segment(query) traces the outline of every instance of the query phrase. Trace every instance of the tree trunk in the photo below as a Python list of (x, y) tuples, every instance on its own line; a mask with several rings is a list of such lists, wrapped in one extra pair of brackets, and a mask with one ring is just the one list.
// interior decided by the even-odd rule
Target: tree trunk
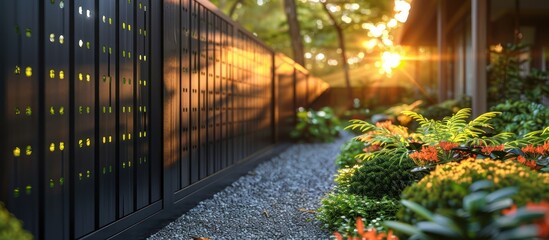
[(305, 66), (304, 53), (304, 48), (302, 38), (300, 31), (300, 27), (297, 16), (297, 9), (296, 5), (295, 0), (284, 0), (284, 8), (288, 23), (289, 27), (289, 32), (290, 34), (293, 53), (293, 57), (294, 61), (303, 66)]
[(242, 0), (238, 0), (234, 2), (229, 11), (229, 14), (228, 14), (230, 18), (234, 20), (233, 16), (236, 9), (238, 5), (242, 3), (244, 1)]
[(346, 52), (346, 48), (343, 29), (338, 23), (335, 18), (329, 10), (326, 2), (322, 2), (323, 8), (331, 20), (333, 25), (336, 30), (341, 51), (342, 64), (343, 68), (345, 81), (346, 85), (347, 93), (349, 100), (349, 106), (353, 106), (353, 97), (352, 90), (350, 82), (349, 65), (347, 59)]

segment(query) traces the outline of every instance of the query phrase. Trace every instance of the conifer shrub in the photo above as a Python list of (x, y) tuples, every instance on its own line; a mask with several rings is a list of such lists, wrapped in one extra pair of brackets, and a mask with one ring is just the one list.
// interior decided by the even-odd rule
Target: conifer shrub
[[(534, 170), (516, 161), (503, 161), (488, 159), (474, 159), (470, 158), (459, 162), (450, 162), (442, 165), (438, 165), (435, 170), (415, 184), (411, 185), (402, 192), (402, 199), (412, 201), (435, 213), (444, 215), (452, 212), (456, 209), (462, 207), (462, 200), (468, 193), (468, 188), (473, 182), (481, 180), (491, 180), (495, 185), (488, 191), (493, 191), (507, 187), (517, 187), (520, 191), (512, 197), (513, 201), (519, 206), (523, 206), (528, 202), (538, 202), (549, 199), (549, 173), (542, 173)], [(400, 209), (398, 217), (401, 221), (415, 224), (420, 219), (417, 215), (408, 209)]]
[(409, 159), (405, 159), (401, 162), (388, 160), (388, 157), (379, 156), (378, 158), (365, 162), (353, 175), (349, 184), (349, 193), (369, 197), (367, 198), (379, 199), (386, 197), (397, 199), (400, 197), (402, 191), (408, 186), (421, 179), (426, 173), (424, 172), (412, 172), (411, 170), (416, 167), (415, 163)]

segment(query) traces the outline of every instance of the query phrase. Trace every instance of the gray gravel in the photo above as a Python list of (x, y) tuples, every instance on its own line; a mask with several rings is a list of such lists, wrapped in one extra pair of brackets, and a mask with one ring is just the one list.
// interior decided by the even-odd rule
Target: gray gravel
[(336, 171), (334, 161), (341, 145), (349, 136), (345, 135), (333, 143), (325, 144), (296, 144), (272, 159), (259, 165), (255, 170), (244, 176), (211, 198), (201, 202), (194, 208), (158, 232), (150, 236), (149, 239), (191, 239), (195, 237), (203, 237), (213, 239), (329, 239), (330, 233), (320, 230), (320, 223), (316, 221), (312, 211), (319, 207), (321, 198), (333, 187), (333, 177)]

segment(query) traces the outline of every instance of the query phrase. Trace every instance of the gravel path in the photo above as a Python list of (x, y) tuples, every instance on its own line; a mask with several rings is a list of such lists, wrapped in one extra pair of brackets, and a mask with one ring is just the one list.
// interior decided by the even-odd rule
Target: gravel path
[(314, 214), (311, 210), (318, 208), (320, 198), (333, 187), (333, 179), (336, 169), (334, 162), (340, 147), (345, 140), (351, 138), (345, 134), (333, 143), (325, 144), (296, 144), (272, 159), (259, 165), (255, 170), (244, 176), (211, 198), (201, 202), (194, 208), (149, 238), (153, 240), (162, 239), (191, 239), (195, 237), (203, 237), (213, 239), (329, 239), (330, 234), (320, 229), (320, 223), (315, 220)]

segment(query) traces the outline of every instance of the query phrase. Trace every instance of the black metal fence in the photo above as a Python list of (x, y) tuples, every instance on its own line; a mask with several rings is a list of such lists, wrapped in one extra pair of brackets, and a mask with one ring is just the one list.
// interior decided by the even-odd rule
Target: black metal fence
[(40, 239), (103, 238), (113, 236), (153, 215), (170, 211), (183, 199), (196, 194), (198, 183), (272, 145), (288, 131), (297, 107), (307, 105), (329, 87), (283, 56), (277, 55), (250, 34), (221, 14), (208, 2), (189, 0), (168, 0), (164, 1), (136, 0), (111, 1), (107, 0), (11, 0), (3, 2), (0, 12), (1, 51), (0, 114), (0, 174), (1, 184), (0, 199), (12, 213), (24, 222), (24, 227)]

